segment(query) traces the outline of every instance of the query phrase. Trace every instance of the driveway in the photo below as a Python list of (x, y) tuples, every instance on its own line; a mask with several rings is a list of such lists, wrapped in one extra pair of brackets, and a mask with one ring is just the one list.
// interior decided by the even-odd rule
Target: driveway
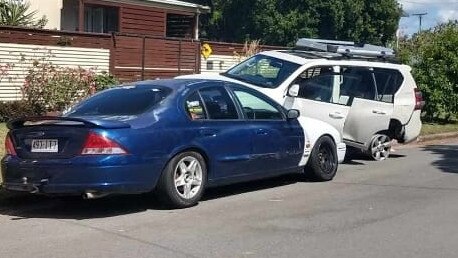
[(20, 196), (0, 200), (0, 257), (224, 257), (429, 257), (458, 257), (458, 139), (444, 143), (439, 142), (435, 145), (401, 148), (386, 162), (373, 162), (359, 156), (339, 167), (338, 174), (333, 182), (320, 183), (304, 181), (296, 175), (208, 190), (204, 199), (197, 207), (181, 210), (165, 210), (148, 196), (126, 196), (87, 201), (71, 198), (61, 199), (40, 197)]

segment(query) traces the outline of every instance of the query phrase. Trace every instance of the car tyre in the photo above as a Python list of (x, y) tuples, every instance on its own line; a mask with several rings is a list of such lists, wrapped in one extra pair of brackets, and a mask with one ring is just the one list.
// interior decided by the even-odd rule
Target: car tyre
[(336, 174), (338, 166), (338, 162), (336, 146), (333, 140), (328, 136), (323, 136), (317, 140), (312, 150), (310, 159), (305, 169), (306, 176), (312, 179), (319, 181), (328, 181), (333, 179)]
[(390, 137), (384, 134), (377, 134), (375, 135), (374, 135), (370, 143), (367, 153), (373, 160), (377, 161), (381, 161), (385, 160), (389, 157), (391, 150), (391, 141)]
[(205, 160), (200, 153), (190, 151), (181, 153), (172, 158), (168, 163), (160, 177), (155, 193), (158, 198), (166, 205), (172, 208), (186, 208), (196, 205), (203, 195), (207, 180), (207, 169)]

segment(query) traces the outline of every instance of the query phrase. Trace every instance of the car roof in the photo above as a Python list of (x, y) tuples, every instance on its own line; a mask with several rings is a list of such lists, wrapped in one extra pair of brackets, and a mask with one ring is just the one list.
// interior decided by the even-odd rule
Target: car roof
[(402, 70), (406, 70), (410, 71), (412, 69), (406, 65), (389, 62), (383, 62), (374, 60), (356, 59), (335, 59), (335, 57), (331, 52), (327, 58), (322, 52), (310, 51), (284, 50), (271, 50), (269, 51), (260, 52), (259, 54), (265, 55), (276, 58), (289, 61), (297, 64), (302, 65), (317, 63), (317, 65), (326, 65), (326, 63), (330, 65), (341, 65), (345, 63), (349, 65), (368, 66), (396, 69)]

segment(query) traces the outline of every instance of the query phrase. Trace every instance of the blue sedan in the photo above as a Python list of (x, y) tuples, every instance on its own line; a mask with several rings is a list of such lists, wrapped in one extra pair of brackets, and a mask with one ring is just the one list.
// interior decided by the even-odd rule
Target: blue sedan
[[(197, 204), (206, 187), (251, 180), (304, 170), (301, 162), (308, 153), (303, 129), (298, 121), (299, 112), (295, 110), (286, 110), (271, 99), (256, 91), (233, 83), (204, 80), (158, 80), (140, 82), (130, 85), (122, 85), (99, 93), (76, 105), (61, 117), (34, 117), (14, 120), (8, 123), (9, 132), (6, 139), (6, 154), (2, 161), (3, 187), (9, 190), (56, 195), (82, 195), (87, 198), (95, 198), (116, 193), (124, 194), (154, 192), (164, 201), (174, 207), (188, 207)], [(332, 179), (337, 168), (336, 146), (323, 140), (311, 168), (319, 171), (325, 180)]]

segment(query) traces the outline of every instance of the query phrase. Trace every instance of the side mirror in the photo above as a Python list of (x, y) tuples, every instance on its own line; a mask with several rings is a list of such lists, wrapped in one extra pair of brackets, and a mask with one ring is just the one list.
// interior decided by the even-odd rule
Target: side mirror
[(293, 84), (293, 86), (292, 84), (288, 90), (288, 95), (292, 97), (297, 97), (299, 95), (299, 91), (300, 87), (299, 84)]
[(299, 117), (300, 115), (300, 111), (296, 109), (292, 109), (288, 110), (287, 114), (287, 118), (290, 119), (295, 119)]

